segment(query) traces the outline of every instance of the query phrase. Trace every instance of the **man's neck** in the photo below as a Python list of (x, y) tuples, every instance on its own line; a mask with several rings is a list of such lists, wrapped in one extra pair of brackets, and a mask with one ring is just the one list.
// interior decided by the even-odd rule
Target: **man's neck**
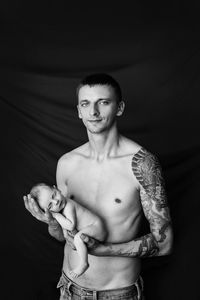
[(116, 127), (108, 131), (107, 131), (97, 134), (92, 133), (88, 132), (89, 144), (90, 156), (97, 161), (100, 162), (110, 157), (113, 157), (117, 155), (117, 151), (119, 147), (120, 140), (121, 138), (116, 128)]

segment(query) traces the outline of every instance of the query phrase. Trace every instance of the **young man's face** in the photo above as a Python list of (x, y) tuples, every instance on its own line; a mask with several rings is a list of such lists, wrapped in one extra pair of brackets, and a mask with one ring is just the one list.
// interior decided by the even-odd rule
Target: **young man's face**
[(59, 190), (53, 187), (41, 187), (40, 192), (39, 198), (38, 200), (40, 207), (44, 209), (48, 209), (53, 212), (59, 212), (64, 208), (65, 204), (66, 204), (65, 199)]
[(88, 131), (92, 133), (101, 133), (105, 131), (110, 129), (115, 122), (116, 117), (122, 114), (124, 106), (123, 102), (118, 103), (114, 88), (108, 85), (96, 85), (92, 86), (86, 85), (81, 87), (78, 94), (78, 106), (79, 118), (81, 118)]

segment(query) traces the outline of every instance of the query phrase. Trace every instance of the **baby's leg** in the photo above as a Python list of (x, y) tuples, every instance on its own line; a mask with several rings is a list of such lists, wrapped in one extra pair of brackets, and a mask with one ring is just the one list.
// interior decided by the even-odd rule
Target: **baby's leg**
[(74, 243), (78, 254), (80, 259), (80, 262), (78, 266), (74, 269), (70, 271), (70, 275), (74, 278), (76, 278), (85, 272), (89, 266), (88, 259), (88, 253), (86, 244), (84, 243), (80, 237), (80, 233), (77, 233), (74, 238)]

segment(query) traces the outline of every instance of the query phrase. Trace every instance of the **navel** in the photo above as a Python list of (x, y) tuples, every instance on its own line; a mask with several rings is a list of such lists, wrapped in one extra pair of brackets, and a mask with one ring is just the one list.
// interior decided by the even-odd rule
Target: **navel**
[(122, 201), (118, 198), (116, 198), (115, 201), (117, 203), (121, 203)]

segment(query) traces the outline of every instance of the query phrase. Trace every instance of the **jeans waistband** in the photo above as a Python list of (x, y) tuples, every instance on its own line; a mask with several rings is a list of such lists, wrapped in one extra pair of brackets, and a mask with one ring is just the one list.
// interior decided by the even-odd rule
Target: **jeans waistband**
[(139, 277), (135, 283), (129, 286), (121, 288), (105, 290), (94, 290), (87, 288), (82, 287), (77, 284), (67, 277), (67, 275), (62, 270), (62, 275), (59, 282), (58, 283), (57, 288), (59, 288), (63, 287), (63, 293), (67, 292), (70, 296), (72, 292), (73, 293), (79, 296), (83, 296), (88, 297), (86, 296), (91, 296), (92, 299), (105, 299), (108, 293), (112, 293), (112, 295), (120, 296), (120, 295), (124, 297), (126, 296), (133, 295), (137, 295), (140, 300), (143, 288), (143, 281), (141, 277)]

